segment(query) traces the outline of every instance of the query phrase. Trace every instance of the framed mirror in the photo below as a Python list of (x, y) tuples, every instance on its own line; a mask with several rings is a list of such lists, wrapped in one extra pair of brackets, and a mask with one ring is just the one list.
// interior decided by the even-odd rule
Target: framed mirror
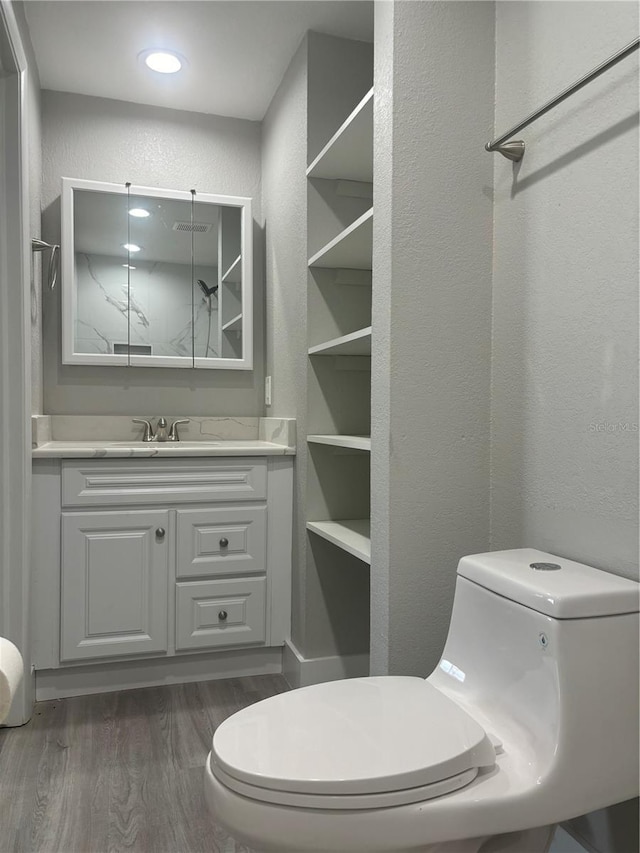
[(251, 199), (81, 180), (62, 178), (62, 363), (193, 368), (251, 369), (253, 329), (252, 248), (252, 222)]

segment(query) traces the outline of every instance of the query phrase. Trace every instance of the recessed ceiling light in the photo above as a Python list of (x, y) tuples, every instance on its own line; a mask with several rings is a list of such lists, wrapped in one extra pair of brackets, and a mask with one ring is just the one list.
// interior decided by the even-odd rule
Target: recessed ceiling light
[(129, 215), (130, 215), (136, 218), (146, 218), (151, 215), (150, 211), (142, 208), (134, 208), (129, 210)]
[(131, 253), (135, 253), (140, 251), (141, 247), (135, 244), (129, 243), (122, 245), (124, 249)]
[(156, 72), (164, 74), (172, 74), (180, 71), (184, 63), (184, 59), (174, 52), (170, 51), (156, 49), (143, 52), (142, 57), (147, 67)]
[(127, 264), (122, 264), (122, 267), (126, 269), (135, 270), (136, 268), (137, 267)]

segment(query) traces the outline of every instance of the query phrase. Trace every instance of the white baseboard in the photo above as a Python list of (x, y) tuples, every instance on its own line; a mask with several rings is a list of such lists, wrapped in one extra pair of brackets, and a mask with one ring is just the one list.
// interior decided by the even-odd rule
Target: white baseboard
[(369, 655), (329, 656), (316, 658), (304, 658), (290, 639), (285, 641), (283, 656), (283, 675), (292, 688), (296, 688), (324, 682), (362, 676), (369, 676)]
[(588, 853), (587, 849), (580, 844), (573, 835), (571, 835), (558, 825), (551, 846), (548, 853)]
[(98, 662), (94, 664), (36, 671), (36, 701), (163, 685), (267, 674), (282, 674), (282, 647), (271, 647), (259, 649), (223, 651), (207, 654), (118, 662)]

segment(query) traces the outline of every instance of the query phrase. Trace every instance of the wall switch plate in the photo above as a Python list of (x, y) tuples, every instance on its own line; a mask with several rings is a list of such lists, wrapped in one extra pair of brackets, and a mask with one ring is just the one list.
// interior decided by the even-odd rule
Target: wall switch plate
[(272, 402), (272, 376), (265, 376), (265, 406), (271, 406)]

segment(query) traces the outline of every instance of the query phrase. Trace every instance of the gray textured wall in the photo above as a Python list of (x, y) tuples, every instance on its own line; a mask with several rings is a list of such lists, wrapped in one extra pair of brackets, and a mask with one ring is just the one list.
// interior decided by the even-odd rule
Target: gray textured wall
[[(492, 549), (532, 546), (638, 579), (638, 63), (637, 56), (629, 58), (522, 133), (527, 145), (525, 159), (516, 167), (495, 156), (495, 220), (492, 403)], [(637, 4), (622, 2), (503, 2), (496, 4), (496, 130), (500, 132), (627, 43), (639, 28)], [(634, 800), (571, 822), (572, 830), (593, 849), (605, 853), (627, 853), (638, 848), (638, 800)]]
[[(638, 62), (636, 53), (522, 133), (528, 151), (519, 167), (495, 156), (495, 214), (492, 429), (492, 548), (532, 546), (634, 578), (638, 577)], [(497, 3), (497, 44), (496, 129), (504, 129), (628, 42), (631, 34), (638, 31), (638, 6), (622, 2), (510, 3)]]
[[(37, 67), (24, 12), (24, 2), (15, 2), (13, 6), (28, 64), (27, 126), (29, 155), (29, 184), (31, 237), (39, 237), (41, 232), (41, 176), (42, 170), (40, 85)], [(34, 254), (32, 258), (31, 293), (31, 323), (32, 351), (31, 364), (32, 414), (39, 414), (43, 412), (42, 341), (42, 255)]]
[(42, 95), (43, 149), (43, 183), (42, 188), (43, 234), (46, 239), (59, 242), (60, 202), (60, 180), (61, 176), (152, 186), (252, 197), (254, 202), (254, 371), (234, 371), (76, 366), (61, 364), (59, 332), (60, 290), (44, 297), (44, 412), (49, 413), (84, 414), (147, 414), (256, 415), (263, 414), (264, 360), (264, 312), (263, 237), (261, 230), (261, 123), (165, 109), (91, 97), (44, 91)]
[(493, 165), (482, 146), (493, 125), (494, 81), (494, 8), (492, 3), (384, 2), (376, 4), (373, 335), (372, 462), (372, 559), (371, 671), (425, 675), (436, 665), (447, 633), (458, 559), (465, 554), (489, 549), (489, 416), (491, 337), (492, 208), (491, 191)]
[(306, 135), (307, 117), (307, 41), (306, 37), (291, 62), (268, 110), (263, 123), (263, 211), (266, 243), (267, 339), (267, 373), (272, 376), (272, 406), (267, 409), (268, 415), (297, 418), (298, 447), (295, 470), (293, 548), (292, 635), (294, 643), (304, 646), (306, 585), (304, 572), (301, 568), (306, 548), (305, 512), (303, 500), (306, 490), (306, 380), (306, 288), (307, 254), (306, 227), (307, 196), (305, 175), (307, 151)]

